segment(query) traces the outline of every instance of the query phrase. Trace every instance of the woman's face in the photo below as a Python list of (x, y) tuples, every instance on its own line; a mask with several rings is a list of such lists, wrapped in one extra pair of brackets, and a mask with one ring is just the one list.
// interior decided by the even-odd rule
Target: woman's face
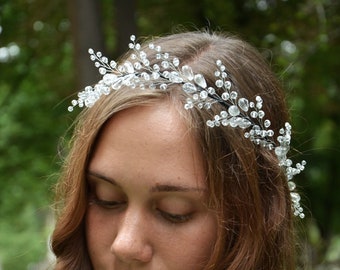
[(159, 104), (147, 107), (135, 107), (119, 113), (110, 120), (102, 131), (88, 168), (87, 179), (90, 188), (89, 203), (86, 219), (86, 233), (88, 249), (93, 266), (95, 270), (110, 269), (122, 270), (129, 269), (152, 269), (195, 270), (202, 269), (209, 258), (216, 239), (217, 225), (217, 216), (206, 207), (207, 197), (207, 190), (205, 182), (205, 171), (201, 153), (195, 140), (174, 108), (166, 102), (160, 102)]

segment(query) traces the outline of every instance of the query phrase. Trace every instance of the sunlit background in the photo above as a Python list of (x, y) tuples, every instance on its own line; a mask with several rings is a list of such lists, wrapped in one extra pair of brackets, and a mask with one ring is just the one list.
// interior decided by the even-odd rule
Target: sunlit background
[(48, 239), (53, 227), (52, 203), (53, 199), (53, 185), (56, 181), (61, 160), (64, 155), (62, 138), (68, 139), (66, 130), (78, 112), (68, 113), (67, 108), (74, 94), (84, 86), (95, 82), (99, 77), (87, 55), (87, 48), (92, 47), (114, 58), (127, 48), (128, 36), (133, 33), (140, 37), (167, 34), (185, 29), (192, 30), (206, 28), (225, 31), (241, 36), (259, 49), (267, 59), (284, 86), (286, 91), (295, 133), (293, 144), (300, 152), (292, 151), (293, 157), (308, 160), (307, 169), (295, 179), (303, 196), (302, 201), (306, 209), (306, 217), (300, 225), (301, 249), (298, 259), (302, 269), (340, 269), (340, 104), (340, 0), (183, 0), (127, 0), (123, 1), (97, 0), (14, 0), (0, 0), (0, 270), (32, 269), (36, 270), (47, 269), (54, 259), (48, 249)]

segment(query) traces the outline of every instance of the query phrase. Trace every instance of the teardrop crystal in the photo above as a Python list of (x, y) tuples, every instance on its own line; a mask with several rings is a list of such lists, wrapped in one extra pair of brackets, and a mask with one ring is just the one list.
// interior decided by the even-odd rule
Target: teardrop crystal
[(247, 99), (245, 98), (240, 98), (238, 101), (238, 105), (240, 108), (241, 109), (246, 112), (248, 111), (249, 107), (249, 103)]
[(122, 85), (122, 79), (121, 78), (117, 79), (114, 83), (112, 83), (111, 87), (116, 90), (120, 89)]
[(182, 68), (182, 72), (184, 77), (186, 77), (189, 81), (190, 79), (190, 81), (194, 79), (194, 75), (192, 70), (191, 67), (190, 67), (186, 65), (185, 64)]
[(169, 80), (174, 83), (182, 83), (183, 81), (183, 80), (179, 75), (177, 72), (171, 72), (169, 75)]
[(294, 182), (290, 181), (288, 183), (289, 190), (292, 191), (296, 188), (296, 184)]
[(124, 63), (125, 71), (130, 74), (134, 73), (134, 68), (131, 62), (127, 61)]
[(194, 80), (196, 84), (203, 88), (206, 88), (207, 86), (205, 79), (203, 76), (204, 75), (198, 74), (197, 73), (194, 77)]
[(185, 92), (189, 94), (195, 93), (197, 90), (196, 86), (194, 84), (190, 83), (186, 83), (182, 85), (184, 86), (182, 87)]
[(297, 203), (299, 202), (301, 198), (299, 194), (295, 192), (293, 192), (289, 193), (291, 194), (292, 202)]

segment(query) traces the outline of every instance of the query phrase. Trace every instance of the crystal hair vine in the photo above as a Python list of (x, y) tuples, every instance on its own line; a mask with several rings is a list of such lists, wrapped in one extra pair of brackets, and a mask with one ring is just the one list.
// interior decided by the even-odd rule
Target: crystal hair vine
[[(216, 69), (214, 73), (216, 78), (215, 86), (208, 86), (203, 75), (194, 73), (191, 67), (187, 65), (180, 66), (180, 60), (162, 51), (160, 46), (150, 43), (148, 47), (156, 52), (156, 58), (161, 64), (151, 65), (147, 55), (141, 48), (133, 34), (130, 38), (129, 48), (132, 52), (129, 59), (121, 64), (110, 60), (99, 52), (89, 49), (90, 58), (95, 64), (103, 78), (96, 85), (85, 87), (84, 91), (79, 92), (77, 101), (73, 99), (68, 109), (71, 113), (76, 106), (83, 107), (92, 107), (101, 96), (110, 94), (111, 90), (118, 90), (125, 86), (131, 88), (166, 90), (169, 85), (178, 84), (188, 96), (184, 108), (188, 110), (194, 107), (209, 110), (214, 103), (222, 104), (225, 109), (206, 122), (208, 127), (228, 126), (245, 130), (244, 136), (255, 144), (275, 152), (279, 162), (279, 166), (284, 170), (288, 182), (294, 215), (304, 219), (303, 209), (300, 204), (300, 195), (295, 191), (296, 185), (292, 180), (294, 176), (303, 171), (306, 164), (304, 160), (293, 167), (293, 161), (286, 156), (290, 148), (291, 134), (291, 126), (288, 122), (280, 130), (275, 143), (274, 132), (270, 127), (271, 121), (265, 118), (265, 113), (262, 109), (263, 99), (257, 95), (254, 102), (242, 97), (238, 97), (238, 93), (233, 89), (233, 85), (223, 64), (220, 60), (216, 60)], [(224, 92), (220, 96), (215, 89), (220, 89)]]

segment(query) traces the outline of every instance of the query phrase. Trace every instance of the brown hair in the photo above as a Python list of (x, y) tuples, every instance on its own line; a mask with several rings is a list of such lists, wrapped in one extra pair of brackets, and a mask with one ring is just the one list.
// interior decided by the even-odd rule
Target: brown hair
[[(206, 269), (226, 269), (231, 270), (242, 269), (294, 269), (294, 249), (292, 215), (290, 197), (286, 179), (273, 152), (256, 146), (243, 136), (242, 130), (235, 128), (208, 128), (205, 123), (221, 110), (220, 105), (213, 106), (211, 110), (202, 110), (194, 109), (186, 111), (182, 108), (186, 98), (179, 86), (170, 86), (167, 91), (128, 89), (120, 89), (101, 99), (90, 109), (86, 109), (80, 115), (74, 133), (68, 158), (65, 162), (57, 189), (58, 217), (52, 240), (52, 248), (57, 257), (57, 269), (91, 269), (91, 264), (88, 257), (84, 229), (84, 218), (87, 206), (87, 188), (84, 175), (98, 134), (105, 123), (116, 113), (127, 108), (149, 104), (160, 99), (168, 98), (182, 113), (189, 127), (198, 139), (206, 160), (207, 172), (207, 185), (210, 192), (209, 206), (216, 211), (219, 218), (218, 239)], [(271, 120), (273, 129), (276, 134), (288, 119), (288, 115), (285, 104), (282, 90), (277, 80), (262, 57), (252, 46), (236, 37), (213, 33), (199, 32), (187, 32), (159, 38), (152, 41), (155, 45), (161, 45), (163, 51), (180, 59), (182, 65), (187, 64), (191, 66), (195, 73), (203, 74), (209, 86), (214, 84), (215, 61), (219, 58), (226, 67), (235, 88), (241, 96), (253, 101), (256, 95), (261, 95), (267, 118)], [(157, 62), (153, 51), (145, 44), (143, 48), (152, 64)]]

